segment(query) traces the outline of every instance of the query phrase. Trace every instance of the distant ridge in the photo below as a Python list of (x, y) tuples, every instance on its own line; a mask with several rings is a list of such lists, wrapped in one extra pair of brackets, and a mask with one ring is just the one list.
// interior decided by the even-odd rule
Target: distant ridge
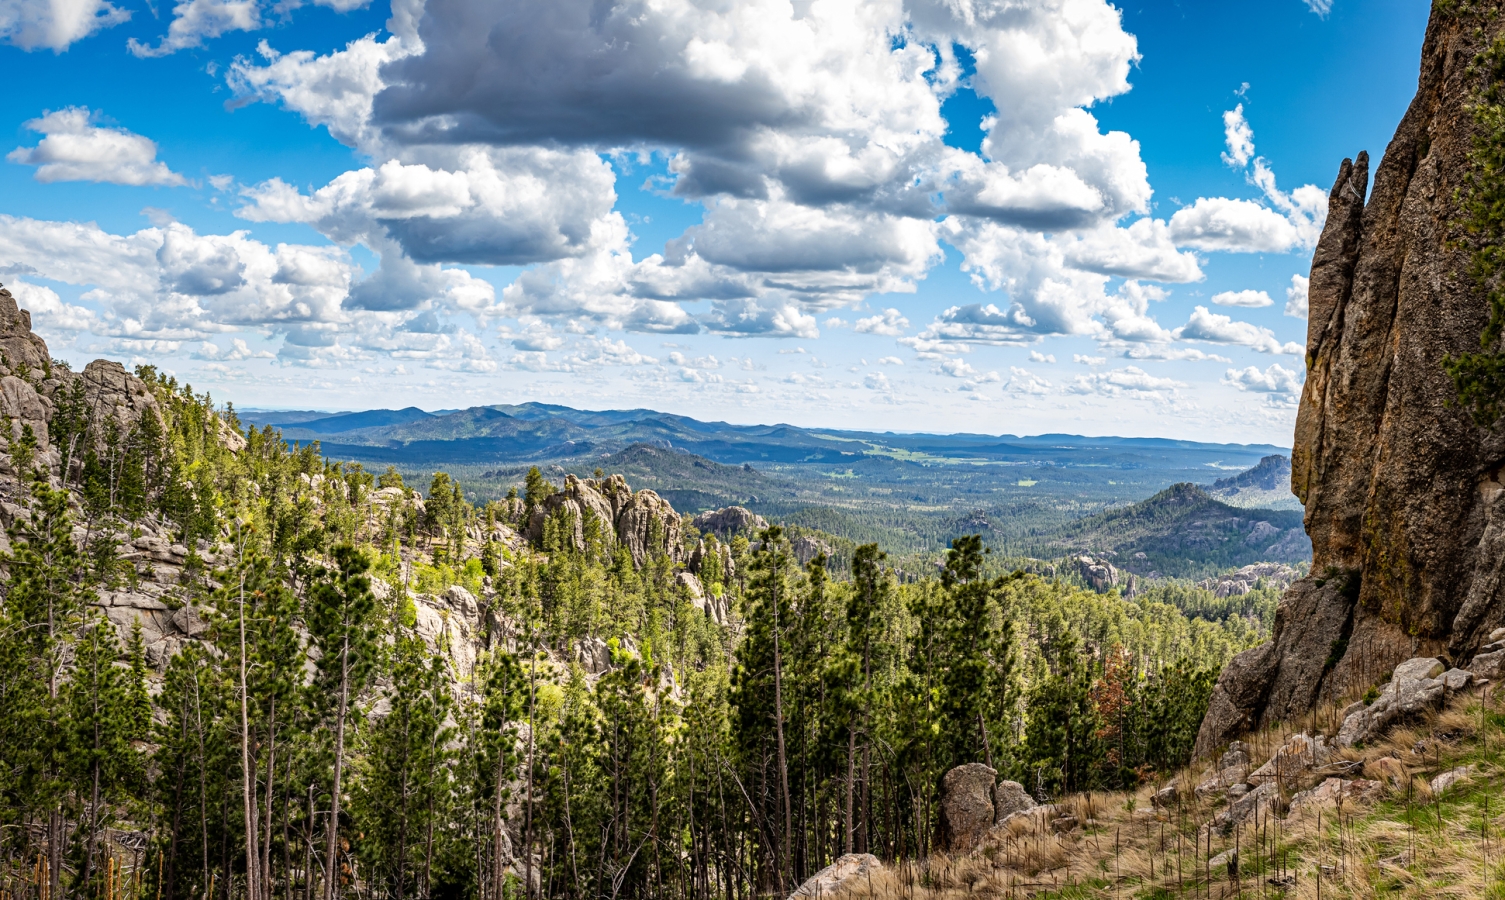
[(1282, 455), (1271, 455), (1265, 457), (1253, 468), (1229, 477), (1215, 481), (1208, 490), (1210, 496), (1235, 507), (1291, 510), (1302, 510), (1301, 502), (1291, 493), (1291, 466), (1289, 457)]
[(408, 407), (397, 410), (381, 409), (330, 415), (313, 419), (298, 418), (287, 421), (274, 421), (269, 418), (266, 423), (278, 427), (325, 434), (340, 434), (356, 430), (406, 424), (426, 419), (434, 419), (434, 415), (416, 407)]

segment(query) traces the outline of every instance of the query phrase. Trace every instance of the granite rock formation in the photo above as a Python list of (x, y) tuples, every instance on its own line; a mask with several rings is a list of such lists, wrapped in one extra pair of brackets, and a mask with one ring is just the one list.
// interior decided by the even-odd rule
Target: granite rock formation
[(585, 547), (584, 528), (588, 512), (602, 525), (602, 537), (611, 542), (620, 542), (629, 552), (635, 565), (642, 566), (654, 549), (662, 550), (672, 561), (681, 562), (684, 555), (681, 538), (682, 519), (669, 503), (651, 490), (632, 491), (620, 474), (598, 479), (581, 479), (569, 474), (562, 489), (535, 506), (527, 525), (529, 538), (535, 542), (541, 540), (545, 523), (549, 516), (563, 510), (570, 518), (573, 529), (573, 543), (579, 550)]
[(1505, 430), (1481, 428), (1453, 401), (1457, 394), (1442, 364), (1448, 355), (1476, 350), (1490, 311), (1484, 288), (1469, 275), (1475, 237), (1461, 223), (1478, 129), (1471, 109), (1488, 67), (1474, 65), (1481, 52), (1505, 32), (1505, 18), (1494, 12), (1439, 4), (1432, 11), (1422, 51), (1418, 91), (1373, 175), (1366, 153), (1343, 162), (1330, 195), (1327, 219), (1311, 265), (1305, 383), (1294, 438), (1292, 482), (1314, 550), (1311, 575), (1293, 584), (1280, 603), (1271, 642), (1235, 657), (1219, 680), (1197, 742), (1197, 753), (1207, 754), (1244, 729), (1297, 718), (1321, 702), (1339, 700), (1375, 683), (1407, 658), (1468, 661), (1505, 618)]

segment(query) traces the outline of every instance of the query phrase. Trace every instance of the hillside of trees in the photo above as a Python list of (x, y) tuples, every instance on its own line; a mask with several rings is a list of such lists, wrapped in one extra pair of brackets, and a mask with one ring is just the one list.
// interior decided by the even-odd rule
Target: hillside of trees
[(702, 535), (643, 491), (627, 499), (656, 510), (634, 544), (595, 514), (557, 504), (565, 485), (529, 470), (522, 491), (480, 504), (445, 472), (431, 474), (421, 495), (392, 467), (380, 473), (322, 457), (317, 445), (292, 446), (272, 427), (244, 429), (233, 411), (145, 367), (132, 384), (156, 401), (135, 423), (54, 416), (51, 451), (39, 455), (33, 426), (3, 422), (8, 464), (0, 467), (9, 552), (0, 593), (0, 892), (16, 900), (110, 897), (216, 900), (412, 898), (781, 896), (847, 850), (911, 860), (931, 851), (940, 776), (959, 763), (986, 762), (1040, 796), (1135, 785), (1185, 764), (1215, 676), (1230, 655), (1265, 639), (1268, 611), (1185, 586), (1129, 601), (1012, 569), (976, 535), (955, 539), (938, 571), (902, 581), (879, 544), (851, 545), (839, 573), (822, 554), (801, 565), (782, 527), (718, 538)]

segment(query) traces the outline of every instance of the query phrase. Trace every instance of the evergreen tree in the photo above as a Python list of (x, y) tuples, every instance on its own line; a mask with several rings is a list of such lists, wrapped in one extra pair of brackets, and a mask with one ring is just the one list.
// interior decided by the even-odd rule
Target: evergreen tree
[(346, 732), (355, 705), (369, 683), (378, 655), (375, 601), (368, 578), (369, 561), (363, 552), (344, 544), (334, 550), (334, 567), (319, 571), (310, 589), (308, 620), (310, 636), (320, 653), (314, 687), (324, 709), (325, 721), (332, 730), (331, 807), (326, 831), (325, 900), (337, 898), (341, 881), (339, 823), (346, 758)]

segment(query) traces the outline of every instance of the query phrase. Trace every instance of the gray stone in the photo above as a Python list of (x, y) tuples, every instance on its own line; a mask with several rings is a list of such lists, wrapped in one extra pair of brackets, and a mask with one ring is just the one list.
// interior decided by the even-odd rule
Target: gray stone
[(997, 782), (994, 791), (994, 821), (1000, 823), (1012, 815), (1033, 809), (1036, 804), (1020, 783), (1008, 779)]
[(202, 618), (194, 606), (185, 606), (176, 611), (172, 617), (172, 625), (177, 631), (190, 637), (198, 637), (204, 634), (208, 629), (208, 625)]
[(856, 885), (859, 880), (865, 880), (883, 869), (882, 861), (870, 854), (848, 854), (838, 858), (835, 862), (818, 872), (790, 894), (788, 899), (834, 896)]
[(1434, 777), (1429, 783), (1431, 793), (1435, 796), (1440, 796), (1454, 785), (1469, 778), (1476, 768), (1471, 765), (1466, 765), (1449, 770)]
[(997, 779), (997, 771), (981, 763), (971, 763), (951, 769), (942, 779), (939, 824), (939, 844), (945, 851), (957, 855), (968, 853), (975, 849), (994, 821), (995, 815), (993, 789)]
[(1449, 692), (1455, 692), (1467, 689), (1472, 684), (1473, 676), (1471, 672), (1457, 668), (1453, 668), (1442, 674), (1439, 678)]
[(1489, 653), (1483, 653), (1475, 656), (1469, 666), (1469, 670), (1477, 677), (1493, 680), (1499, 680), (1505, 673), (1505, 649)]

